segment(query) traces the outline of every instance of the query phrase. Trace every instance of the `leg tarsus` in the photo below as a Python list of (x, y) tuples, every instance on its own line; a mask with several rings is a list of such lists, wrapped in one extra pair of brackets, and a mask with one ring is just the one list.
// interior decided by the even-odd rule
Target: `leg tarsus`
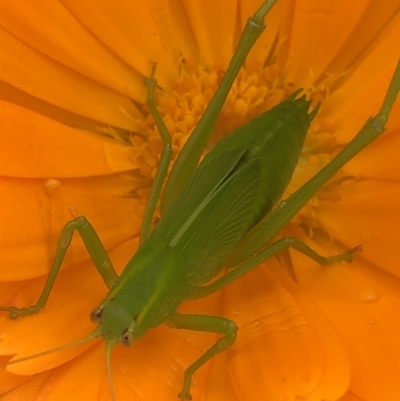
[(343, 261), (350, 263), (352, 262), (354, 253), (361, 250), (361, 246), (359, 245), (353, 248), (349, 249), (344, 252), (339, 254), (326, 257), (320, 255), (302, 241), (295, 238), (286, 237), (281, 240), (286, 242), (286, 249), (292, 248), (316, 261), (317, 262), (322, 265), (331, 265), (331, 264)]
[(15, 319), (31, 314), (36, 313), (41, 309), (37, 307), (37, 303), (36, 305), (30, 307), (24, 308), (18, 308), (13, 306), (7, 307), (0, 307), (0, 311), (4, 311), (9, 313), (9, 317), (14, 320)]
[(263, 30), (264, 28), (264, 20), (266, 16), (278, 0), (266, 0), (250, 19), (250, 21), (258, 26)]

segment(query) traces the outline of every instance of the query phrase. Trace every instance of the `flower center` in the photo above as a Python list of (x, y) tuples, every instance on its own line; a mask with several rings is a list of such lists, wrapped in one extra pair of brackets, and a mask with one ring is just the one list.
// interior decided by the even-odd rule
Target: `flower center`
[[(256, 62), (250, 62), (242, 69), (233, 85), (219, 117), (207, 148), (211, 148), (214, 144), (234, 130), (283, 100), (298, 87), (284, 79), (282, 72), (277, 65), (263, 66)], [(224, 72), (216, 68), (208, 69), (186, 60), (181, 66), (179, 78), (170, 92), (157, 91), (157, 107), (171, 135), (175, 159), (208, 105), (220, 82)], [(292, 193), (317, 172), (332, 158), (336, 148), (336, 141), (332, 134), (333, 125), (329, 118), (320, 113), (312, 123), (294, 176), (286, 192), (285, 197)], [(145, 187), (150, 187), (157, 168), (162, 143), (152, 118), (149, 114), (143, 122), (143, 132), (147, 132), (146, 139), (136, 136), (131, 137), (135, 149), (134, 154)], [(308, 231), (312, 228), (321, 227), (314, 211), (320, 200), (337, 200), (340, 196), (337, 185), (331, 184), (311, 200), (296, 217), (292, 223)], [(314, 100), (313, 107), (318, 101), (322, 102), (326, 95), (326, 89), (321, 88), (305, 88), (306, 96)]]

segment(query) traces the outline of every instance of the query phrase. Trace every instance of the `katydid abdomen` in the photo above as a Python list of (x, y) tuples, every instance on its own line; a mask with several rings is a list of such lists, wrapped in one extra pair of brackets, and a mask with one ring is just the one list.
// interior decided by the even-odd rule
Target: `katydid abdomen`
[(156, 240), (160, 237), (167, 239), (168, 243), (183, 255), (186, 261), (186, 280), (189, 285), (195, 285), (209, 281), (213, 277), (222, 269), (224, 260), (234, 247), (259, 220), (272, 209), (287, 187), (297, 163), (311, 119), (308, 111), (310, 103), (304, 97), (297, 99), (288, 99), (235, 131), (228, 137), (218, 143), (205, 157), (181, 193), (156, 226), (148, 240)]

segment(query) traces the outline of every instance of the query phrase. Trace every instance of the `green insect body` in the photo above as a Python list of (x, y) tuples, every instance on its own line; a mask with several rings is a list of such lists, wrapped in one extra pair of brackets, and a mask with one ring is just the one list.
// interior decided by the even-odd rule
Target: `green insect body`
[[(380, 112), (375, 118), (370, 119), (352, 141), (319, 173), (287, 199), (276, 206), (289, 183), (297, 163), (310, 123), (317, 113), (318, 106), (309, 111), (311, 102), (295, 93), (286, 100), (234, 132), (219, 143), (197, 164), (230, 88), (248, 52), (264, 28), (264, 17), (277, 0), (267, 0), (249, 21), (225, 76), (207, 110), (174, 165), (161, 205), (162, 217), (149, 234), (151, 223), (171, 157), (171, 141), (167, 130), (155, 106), (153, 98), (156, 82), (153, 76), (147, 81), (149, 89), (148, 104), (165, 145), (144, 221), (139, 248), (119, 277), (115, 271), (110, 260), (95, 231), (85, 217), (78, 217), (65, 226), (58, 242), (56, 256), (43, 291), (37, 303), (28, 308), (0, 307), (14, 318), (38, 312), (45, 305), (75, 230), (79, 232), (93, 261), (109, 290), (105, 299), (91, 312), (91, 320), (98, 325), (89, 336), (72, 344), (11, 362), (15, 363), (57, 351), (100, 337), (106, 340), (107, 367), (112, 399), (116, 401), (110, 366), (111, 349), (118, 344), (129, 346), (149, 330), (163, 323), (175, 328), (219, 333), (223, 336), (185, 370), (183, 387), (179, 395), (182, 399), (191, 399), (190, 387), (193, 374), (205, 363), (215, 355), (231, 346), (235, 342), (237, 328), (234, 322), (222, 317), (201, 315), (184, 315), (176, 312), (182, 301), (206, 296), (224, 287), (275, 254), (291, 247), (326, 265), (342, 260), (351, 261), (354, 248), (340, 255), (326, 258), (319, 255), (303, 243), (293, 238), (284, 238), (266, 246), (284, 226), (333, 174), (383, 132), (385, 124), (400, 87), (400, 67), (398, 66)], [(209, 283), (225, 267), (231, 268), (226, 274)]]
[(225, 258), (246, 234), (265, 214), (269, 212), (280, 198), (289, 183), (297, 163), (310, 122), (310, 117), (307, 111), (310, 103), (303, 98), (295, 100), (287, 100), (235, 131), (228, 137), (218, 143), (205, 157), (179, 196), (157, 225), (151, 237), (167, 238), (168, 246), (175, 248), (185, 259), (186, 269), (184, 280), (190, 285), (196, 285), (208, 281), (220, 272)]
[[(295, 100), (287, 100), (236, 131), (218, 144), (203, 160), (177, 199), (156, 226), (149, 238), (141, 245), (120, 276), (114, 283), (106, 299), (100, 306), (102, 312), (101, 333), (113, 332), (117, 339), (126, 328), (137, 338), (144, 334), (148, 328), (156, 327), (174, 315), (178, 306), (187, 298), (193, 288), (212, 279), (222, 269), (224, 260), (234, 247), (261, 218), (270, 211), (288, 184), (295, 168), (310, 122), (308, 111), (309, 103), (303, 98)], [(296, 133), (291, 132), (290, 140), (285, 140), (289, 131), (294, 125)], [(273, 150), (275, 156), (265, 157), (268, 148)], [(125, 317), (117, 325), (115, 315)], [(275, 183), (272, 188), (267, 183)]]
[[(309, 102), (303, 97), (285, 101), (234, 132), (215, 146), (202, 161), (180, 194), (127, 265), (120, 277), (115, 280), (105, 300), (92, 312), (92, 320), (99, 324), (98, 333), (113, 344), (121, 343), (128, 345), (145, 334), (147, 330), (169, 321), (170, 326), (185, 318), (176, 314), (178, 307), (198, 285), (207, 282), (220, 272), (226, 257), (251, 228), (270, 210), (281, 197), (294, 171), (313, 115), (308, 114)], [(227, 326), (224, 331), (229, 343), (233, 342), (237, 330), (233, 322), (223, 321)], [(271, 157), (265, 157), (268, 149), (272, 153)], [(182, 393), (183, 398), (189, 397), (189, 393)], [(272, 188), (266, 183), (273, 183)]]

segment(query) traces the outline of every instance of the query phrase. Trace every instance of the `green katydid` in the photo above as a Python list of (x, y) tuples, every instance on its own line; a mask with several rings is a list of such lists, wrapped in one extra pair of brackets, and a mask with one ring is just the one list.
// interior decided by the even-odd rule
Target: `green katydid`
[[(400, 87), (400, 63), (397, 67), (379, 113), (369, 120), (349, 144), (322, 170), (287, 199), (277, 205), (289, 182), (297, 163), (310, 123), (318, 111), (318, 106), (309, 111), (311, 102), (296, 92), (283, 102), (237, 130), (221, 141), (199, 162), (230, 88), (248, 53), (264, 29), (264, 18), (277, 0), (266, 0), (248, 22), (224, 77), (207, 109), (179, 155), (166, 184), (161, 205), (162, 218), (151, 231), (151, 225), (170, 162), (172, 152), (170, 135), (157, 110), (154, 99), (156, 84), (155, 67), (146, 82), (148, 89), (148, 105), (164, 143), (159, 166), (143, 221), (139, 249), (128, 263), (122, 274), (118, 276), (98, 236), (85, 217), (78, 217), (65, 226), (59, 238), (55, 258), (43, 291), (35, 305), (26, 308), (0, 307), (14, 318), (36, 313), (45, 306), (75, 230), (79, 232), (93, 261), (109, 290), (107, 297), (90, 313), (91, 320), (98, 325), (90, 335), (74, 343), (9, 363), (13, 363), (54, 352), (100, 337), (105, 338), (107, 368), (112, 400), (116, 400), (110, 367), (111, 349), (118, 344), (129, 346), (149, 330), (163, 323), (173, 328), (219, 333), (223, 336), (207, 351), (185, 370), (182, 391), (178, 394), (183, 400), (191, 399), (190, 387), (193, 374), (215, 355), (230, 347), (235, 341), (237, 328), (234, 322), (222, 317), (202, 315), (185, 315), (175, 312), (184, 300), (204, 297), (224, 287), (272, 256), (291, 247), (322, 264), (328, 264), (343, 260), (350, 262), (355, 248), (331, 257), (320, 256), (305, 244), (293, 238), (284, 238), (267, 245), (301, 208), (335, 172), (382, 133)], [(209, 283), (225, 266), (231, 269), (217, 279)]]

